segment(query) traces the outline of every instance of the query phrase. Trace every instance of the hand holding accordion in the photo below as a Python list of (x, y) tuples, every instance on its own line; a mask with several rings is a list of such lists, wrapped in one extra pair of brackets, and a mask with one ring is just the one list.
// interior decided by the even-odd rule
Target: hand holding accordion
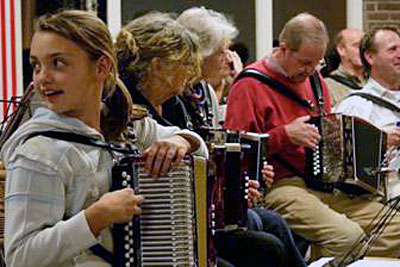
[(310, 123), (318, 127), (322, 138), (316, 150), (306, 149), (306, 183), (313, 189), (324, 191), (332, 191), (335, 187), (351, 194), (376, 193), (380, 195), (384, 195), (386, 190), (386, 181), (387, 175), (378, 171), (382, 167), (385, 157), (387, 138), (387, 134), (366, 121), (356, 117), (339, 114), (330, 114), (325, 116), (315, 117), (310, 120)]

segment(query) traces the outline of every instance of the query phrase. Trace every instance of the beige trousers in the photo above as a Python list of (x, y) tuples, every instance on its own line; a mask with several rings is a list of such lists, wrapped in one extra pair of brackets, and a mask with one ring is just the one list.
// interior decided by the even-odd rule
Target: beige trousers
[[(278, 181), (274, 184), (267, 194), (265, 201), (266, 207), (275, 210), (281, 214), (288, 223), (293, 231), (308, 240), (322, 249), (322, 254), (326, 256), (335, 256), (344, 253), (359, 237), (367, 228), (370, 222), (383, 206), (376, 198), (374, 200), (371, 196), (367, 198), (357, 197), (352, 198), (342, 192), (326, 193), (313, 190), (307, 188), (302, 178), (298, 177), (293, 177)], [(368, 255), (372, 256), (387, 257), (400, 257), (400, 214), (396, 214), (382, 234), (380, 238), (375, 241)]]

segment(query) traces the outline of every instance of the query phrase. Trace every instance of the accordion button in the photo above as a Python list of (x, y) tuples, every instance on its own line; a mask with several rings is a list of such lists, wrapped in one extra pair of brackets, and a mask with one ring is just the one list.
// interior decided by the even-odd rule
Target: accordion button
[(127, 175), (127, 172), (123, 171), (122, 174), (121, 174), (124, 179)]
[(133, 226), (133, 222), (131, 220), (128, 224), (129, 227), (132, 227)]
[(129, 231), (129, 226), (127, 225), (124, 226), (124, 231)]
[(126, 267), (130, 267), (130, 265), (131, 267), (130, 262), (126, 262), (125, 265)]
[(129, 236), (125, 235), (124, 239), (126, 239), (124, 240), (128, 242), (129, 240), (130, 242), (129, 237)]
[(129, 181), (131, 180), (131, 176), (129, 175), (127, 175), (126, 180)]
[(129, 250), (130, 249), (130, 245), (129, 244), (125, 244), (125, 250)]
[(128, 259), (130, 258), (130, 254), (129, 253), (125, 253), (125, 258)]
[(122, 184), (125, 188), (128, 184), (128, 183), (125, 179), (123, 182), (122, 180)]

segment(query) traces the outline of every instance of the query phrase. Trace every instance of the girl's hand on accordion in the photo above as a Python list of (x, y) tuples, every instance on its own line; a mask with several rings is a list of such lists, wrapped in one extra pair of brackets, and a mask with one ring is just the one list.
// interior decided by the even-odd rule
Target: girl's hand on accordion
[(191, 148), (191, 144), (183, 137), (179, 135), (173, 135), (175, 136), (158, 141), (154, 142), (149, 148), (145, 150), (144, 154), (146, 161), (145, 166), (148, 171), (154, 176), (165, 175), (171, 168), (175, 164), (179, 163), (183, 159), (185, 155)]
[(97, 201), (90, 206), (84, 211), (87, 222), (93, 234), (97, 237), (102, 230), (114, 223), (126, 223), (133, 219), (133, 215), (141, 215), (141, 210), (140, 205), (143, 201), (143, 196), (139, 195), (135, 195), (132, 188), (125, 188), (123, 189), (106, 193)]
[(318, 149), (318, 144), (321, 138), (317, 127), (306, 122), (311, 119), (308, 114), (307, 116), (300, 117), (296, 119), (290, 123), (285, 126), (286, 132), (291, 142), (296, 145), (310, 148), (311, 149)]

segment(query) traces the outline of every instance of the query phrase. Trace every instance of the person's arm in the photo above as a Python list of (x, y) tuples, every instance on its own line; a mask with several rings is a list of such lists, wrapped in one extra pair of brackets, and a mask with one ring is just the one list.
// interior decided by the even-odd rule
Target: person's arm
[(42, 137), (29, 140), (22, 146), (18, 148), (7, 163), (7, 182), (5, 199), (6, 205), (5, 249), (7, 266), (59, 266), (71, 261), (76, 256), (100, 241), (97, 237), (101, 230), (116, 222), (128, 222), (134, 214), (139, 214), (141, 210), (138, 206), (142, 200), (142, 196), (135, 196), (131, 188), (107, 193), (85, 210), (82, 210), (90, 186), (90, 182), (97, 178), (89, 175), (97, 175), (97, 172), (91, 170), (88, 159), (82, 156), (82, 151), (71, 145), (67, 146), (63, 145), (58, 146), (54, 144), (54, 140)]
[(157, 175), (165, 173), (172, 165), (180, 162), (185, 154), (192, 153), (201, 156), (208, 157), (208, 151), (205, 143), (199, 135), (189, 130), (181, 130), (177, 127), (173, 126), (160, 126), (157, 122), (150, 118), (146, 118), (135, 122), (134, 125), (138, 140), (146, 158), (146, 166), (152, 174)]
[(268, 114), (273, 113), (273, 106), (270, 102), (269, 95), (264, 91), (269, 89), (265, 86), (259, 86), (260, 82), (250, 78), (243, 78), (234, 85), (229, 96), (226, 119), (224, 126), (225, 129), (242, 130), (260, 133), (269, 133), (268, 143), (269, 145), (267, 151), (268, 155), (294, 148), (298, 146), (306, 146), (314, 148), (318, 142), (320, 137), (317, 128), (305, 122), (310, 118), (303, 117), (298, 118), (288, 124), (283, 124), (270, 129), (265, 129), (268, 122)]
[(8, 266), (60, 266), (82, 251), (99, 242), (91, 232), (83, 212), (80, 212), (68, 219), (63, 220), (65, 211), (65, 186), (57, 171), (47, 166), (24, 157), (20, 155), (7, 166), (7, 185), (5, 197), (6, 208), (5, 247), (6, 261)]

